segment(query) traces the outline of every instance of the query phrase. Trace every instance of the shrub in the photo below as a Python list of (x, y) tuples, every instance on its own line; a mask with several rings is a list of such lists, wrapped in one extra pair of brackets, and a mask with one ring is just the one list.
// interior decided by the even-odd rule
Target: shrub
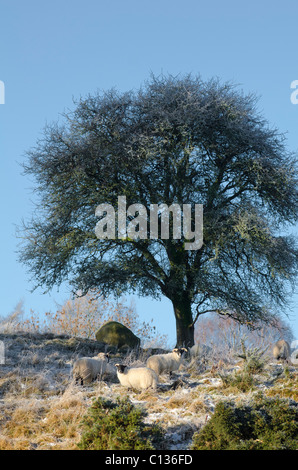
[(295, 338), (291, 327), (280, 318), (276, 318), (274, 324), (268, 324), (268, 322), (252, 324), (248, 322), (244, 324), (242, 324), (228, 316), (222, 316), (214, 312), (201, 315), (196, 323), (195, 334), (195, 343), (203, 343), (212, 347), (214, 352), (216, 351), (221, 358), (224, 353), (225, 358), (231, 359), (234, 354), (241, 346), (241, 342), (245, 340), (253, 347), (262, 349), (274, 344), (280, 337), (284, 337), (289, 343)]
[(142, 347), (157, 347), (166, 348), (167, 340), (167, 335), (160, 335), (153, 323), (153, 318), (149, 322), (141, 321), (133, 301), (128, 306), (125, 298), (116, 303), (103, 297), (99, 292), (93, 291), (81, 296), (78, 291), (78, 297), (72, 298), (66, 301), (55, 313), (46, 311), (45, 315), (40, 315), (31, 310), (29, 318), (25, 316), (22, 301), (18, 303), (14, 312), (7, 317), (3, 318), (0, 317), (0, 332), (11, 332), (20, 331), (32, 333), (52, 333), (56, 335), (65, 335), (74, 337), (91, 338), (95, 339), (95, 333), (103, 324), (109, 321), (116, 321), (121, 323), (135, 333), (141, 340)]
[(118, 397), (116, 403), (100, 397), (95, 401), (82, 421), (82, 425), (83, 431), (81, 440), (78, 444), (78, 448), (82, 450), (152, 450), (156, 448), (161, 439), (162, 434), (160, 428), (155, 425), (145, 425), (143, 420), (146, 414), (142, 409), (135, 407), (131, 403), (127, 398), (122, 400)]
[(252, 375), (244, 371), (240, 371), (238, 372), (234, 372), (231, 374), (218, 374), (221, 379), (223, 383), (223, 386), (228, 388), (228, 392), (234, 389), (235, 391), (239, 391), (243, 393), (250, 391), (254, 386), (254, 380)]
[(268, 346), (265, 348), (256, 348), (258, 347), (249, 348), (245, 345), (245, 341), (241, 339), (241, 346), (242, 352), (238, 353), (238, 357), (244, 360), (244, 371), (249, 374), (255, 374), (263, 371), (267, 360), (264, 356)]
[(252, 406), (236, 407), (230, 403), (226, 402), (221, 402), (217, 404), (213, 416), (203, 429), (193, 437), (192, 450), (296, 450), (298, 447), (298, 404), (291, 406), (288, 401), (279, 399), (257, 398)]

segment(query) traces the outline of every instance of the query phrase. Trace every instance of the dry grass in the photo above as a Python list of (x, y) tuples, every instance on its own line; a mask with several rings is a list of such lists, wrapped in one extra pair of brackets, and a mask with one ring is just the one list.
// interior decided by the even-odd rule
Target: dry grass
[(289, 374), (286, 374), (275, 380), (272, 387), (265, 392), (267, 396), (272, 397), (278, 396), (281, 398), (289, 398), (297, 402), (298, 402), (298, 375), (293, 373)]
[[(266, 373), (261, 377), (253, 377), (256, 384), (256, 391), (240, 391), (237, 387), (223, 386), (219, 376), (223, 369), (217, 367), (212, 371), (212, 364), (203, 371), (201, 365), (192, 363), (189, 371), (187, 365), (170, 381), (167, 375), (162, 376), (160, 385), (156, 391), (144, 391), (128, 390), (120, 385), (117, 379), (94, 383), (90, 386), (84, 387), (73, 385), (71, 377), (71, 362), (81, 354), (92, 356), (98, 352), (98, 345), (95, 341), (45, 335), (12, 335), (0, 336), (5, 343), (6, 351), (6, 364), (0, 367), (0, 450), (27, 450), (34, 449), (75, 450), (80, 439), (81, 433), (80, 423), (93, 399), (101, 396), (111, 399), (128, 396), (133, 403), (146, 409), (148, 423), (159, 423), (166, 432), (166, 444), (168, 449), (187, 449), (193, 434), (204, 425), (212, 414), (216, 403), (222, 400), (249, 400), (262, 387), (262, 392), (268, 396), (278, 395), (298, 401), (297, 370), (293, 367), (288, 370), (273, 364), (268, 366)], [(132, 366), (141, 366), (145, 359), (130, 354), (120, 359)], [(236, 369), (230, 364), (224, 372), (233, 374)], [(112, 356), (112, 362), (119, 362), (119, 353)]]
[(6, 403), (10, 403), (10, 406), (1, 409), (1, 423), (0, 450), (28, 450), (33, 448), (46, 449), (72, 449), (76, 448), (76, 444), (80, 438), (80, 432), (79, 425), (88, 407), (88, 402), (85, 398), (83, 393), (78, 393), (70, 388), (62, 395), (51, 399), (47, 398), (32, 398), (14, 399), (8, 397)]

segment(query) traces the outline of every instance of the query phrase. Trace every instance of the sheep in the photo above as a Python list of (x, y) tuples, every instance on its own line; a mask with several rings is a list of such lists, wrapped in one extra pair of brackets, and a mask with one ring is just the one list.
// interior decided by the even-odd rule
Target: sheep
[(152, 369), (145, 367), (129, 368), (125, 365), (121, 364), (116, 364), (117, 372), (117, 376), (119, 380), (121, 385), (130, 388), (145, 390), (151, 388), (154, 390), (156, 390), (158, 382), (158, 378), (156, 374)]
[(289, 358), (291, 354), (291, 350), (289, 345), (287, 341), (283, 340), (280, 340), (276, 342), (273, 347), (273, 357), (277, 360), (281, 359), (282, 360), (286, 362), (289, 362)]
[(178, 369), (182, 361), (184, 353), (187, 352), (187, 348), (174, 348), (171, 353), (155, 355), (149, 357), (146, 364), (148, 368), (152, 369), (158, 376), (165, 372), (169, 372), (171, 377), (173, 371)]
[(117, 372), (116, 368), (113, 364), (109, 363), (106, 364), (106, 369), (104, 375), (106, 378), (108, 375), (109, 379), (113, 379), (117, 377)]
[(103, 353), (99, 353), (98, 355), (92, 358), (88, 357), (84, 357), (76, 360), (73, 366), (73, 376), (77, 385), (80, 382), (81, 386), (89, 382), (90, 383), (98, 377), (102, 378), (105, 373), (108, 372), (108, 368), (109, 354)]

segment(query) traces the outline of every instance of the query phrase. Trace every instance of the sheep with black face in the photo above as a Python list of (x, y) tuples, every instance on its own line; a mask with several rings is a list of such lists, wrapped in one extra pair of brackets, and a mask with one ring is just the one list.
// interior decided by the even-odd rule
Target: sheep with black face
[(162, 373), (167, 372), (171, 375), (172, 371), (178, 370), (183, 360), (185, 353), (187, 353), (187, 348), (174, 348), (171, 353), (162, 354), (150, 356), (147, 361), (147, 367), (153, 370), (157, 375), (161, 375)]

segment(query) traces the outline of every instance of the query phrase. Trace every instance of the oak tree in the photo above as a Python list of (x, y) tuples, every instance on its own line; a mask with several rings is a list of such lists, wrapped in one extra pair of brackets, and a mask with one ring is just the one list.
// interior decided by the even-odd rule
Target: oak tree
[[(85, 293), (91, 290), (99, 290), (105, 295), (127, 292), (158, 298), (163, 295), (172, 301), (176, 322), (177, 345), (192, 346), (194, 339), (194, 324), (199, 315), (211, 311), (230, 316), (240, 322), (252, 325), (272, 321), (285, 305), (297, 274), (298, 252), (295, 239), (285, 233), (289, 226), (297, 223), (297, 162), (287, 148), (284, 137), (257, 112), (255, 96), (245, 94), (232, 85), (215, 80), (206, 81), (189, 75), (184, 77), (152, 76), (139, 90), (122, 93), (115, 90), (96, 93), (78, 101), (73, 112), (64, 115), (63, 124), (53, 124), (45, 128), (43, 136), (29, 152), (24, 173), (35, 176), (38, 207), (32, 221), (26, 222), (23, 235), (25, 242), (21, 250), (21, 260), (28, 265), (38, 286), (49, 288), (66, 280), (75, 289)], [(117, 210), (118, 196), (126, 196), (127, 207), (136, 203), (142, 204), (150, 214), (150, 204), (191, 204), (194, 225), (194, 206), (203, 203), (203, 245), (197, 250), (186, 250), (186, 237), (174, 238), (172, 223), (168, 238), (150, 238), (149, 223), (147, 237), (117, 237), (118, 223), (115, 217), (115, 238), (98, 239), (94, 228), (99, 219), (94, 213), (99, 204), (109, 204)]]

